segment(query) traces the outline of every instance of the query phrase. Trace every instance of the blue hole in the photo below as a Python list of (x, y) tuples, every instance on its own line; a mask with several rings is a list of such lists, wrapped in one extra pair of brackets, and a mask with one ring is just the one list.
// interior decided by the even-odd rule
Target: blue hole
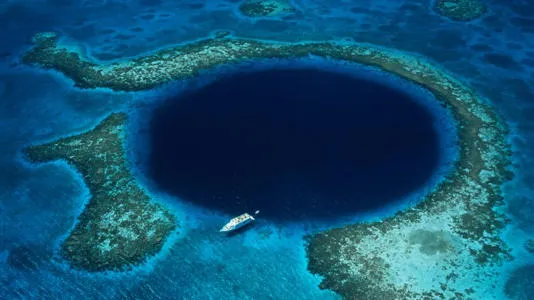
[(148, 177), (161, 189), (184, 200), (208, 208), (234, 215), (261, 209), (263, 218), (274, 220), (310, 219), (327, 219), (375, 210), (388, 205), (424, 185), (438, 168), (440, 160), (439, 139), (431, 113), (408, 94), (380, 83), (336, 72), (311, 69), (278, 69), (227, 75), (203, 87), (167, 99), (151, 116), (149, 141), (151, 150), (147, 165)]

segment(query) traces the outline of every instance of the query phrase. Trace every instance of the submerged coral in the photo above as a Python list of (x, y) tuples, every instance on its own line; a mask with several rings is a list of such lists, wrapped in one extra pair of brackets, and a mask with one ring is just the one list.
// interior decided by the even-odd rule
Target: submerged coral
[(15, 268), (19, 270), (28, 271), (34, 271), (38, 269), (45, 263), (50, 260), (50, 256), (47, 252), (42, 250), (38, 245), (18, 245), (9, 250), (9, 254), (6, 261), (9, 266)]
[(123, 138), (126, 115), (121, 113), (110, 115), (93, 129), (85, 133), (60, 139), (46, 144), (31, 146), (24, 151), (32, 162), (41, 163), (57, 160), (64, 160), (81, 174), (91, 193), (91, 197), (73, 230), (61, 246), (61, 253), (72, 266), (89, 271), (122, 270), (142, 262), (149, 256), (154, 254), (160, 250), (165, 240), (176, 227), (174, 218), (168, 210), (159, 204), (151, 203), (150, 198), (136, 182), (126, 164), (123, 146)]
[(526, 250), (530, 253), (534, 254), (534, 239), (530, 239), (526, 241), (524, 245), (525, 250)]
[(504, 293), (511, 299), (534, 299), (534, 265), (528, 265), (523, 267), (520, 267), (513, 271), (510, 277), (506, 283)]
[(307, 237), (307, 251), (310, 271), (324, 276), (320, 287), (331, 289), (348, 298), (358, 295), (360, 299), (387, 299), (421, 297), (435, 297), (456, 298), (484, 293), (488, 282), (498, 282), (498, 266), (505, 260), (510, 258), (509, 250), (499, 236), (507, 221), (506, 217), (494, 209), (502, 203), (500, 185), (512, 175), (506, 168), (509, 163), (510, 149), (506, 141), (507, 129), (489, 105), (482, 100), (469, 88), (439, 68), (414, 55), (367, 45), (327, 42), (285, 44), (272, 42), (240, 39), (208, 39), (185, 45), (162, 50), (157, 53), (108, 65), (102, 65), (90, 62), (59, 44), (54, 36), (48, 36), (27, 52), (23, 61), (60, 71), (74, 80), (77, 86), (89, 88), (106, 87), (118, 90), (136, 90), (149, 89), (173, 80), (195, 76), (201, 70), (224, 64), (253, 59), (306, 57), (310, 55), (373, 66), (411, 81), (429, 90), (443, 106), (448, 108), (456, 122), (459, 148), (454, 170), (418, 204), (379, 222), (355, 224), (318, 233)]
[(290, 4), (288, 0), (247, 0), (239, 6), (239, 11), (244, 15), (250, 17), (271, 17), (283, 14), (292, 13), (296, 11), (294, 7)]
[(452, 20), (465, 22), (473, 20), (478, 18), (485, 14), (487, 10), (486, 3), (485, 5), (484, 0), (437, 0), (434, 4), (434, 10), (439, 14), (448, 18)]

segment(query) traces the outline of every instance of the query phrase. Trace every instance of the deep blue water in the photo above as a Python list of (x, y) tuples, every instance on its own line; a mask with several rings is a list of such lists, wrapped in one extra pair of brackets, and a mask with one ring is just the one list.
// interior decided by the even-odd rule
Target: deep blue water
[(270, 219), (335, 218), (382, 207), (424, 185), (438, 167), (439, 155), (439, 139), (430, 113), (407, 94), (369, 80), (355, 78), (345, 74), (309, 69), (281, 69), (232, 75), (200, 88), (169, 99), (153, 113), (150, 128), (150, 152), (148, 160), (148, 175), (160, 188), (183, 199), (230, 214), (261, 209), (262, 216)]
[[(299, 106), (296, 97), (283, 99), (276, 89), (252, 88), (259, 76), (296, 76), (300, 71), (278, 71), (298, 63), (266, 62), (259, 66), (221, 68), (205, 75), (209, 82), (192, 89), (185, 82), (143, 93), (117, 93), (106, 90), (80, 90), (60, 74), (19, 65), (20, 53), (29, 46), (29, 39), (35, 32), (53, 30), (63, 33), (71, 43), (96, 60), (108, 61), (141, 54), (167, 45), (204, 37), (217, 30), (230, 30), (236, 36), (288, 40), (352, 39), (421, 54), (447, 69), (488, 99), (512, 129), (510, 140), (514, 148), (514, 180), (504, 186), (505, 210), (512, 220), (504, 236), (516, 259), (502, 267), (502, 277), (514, 279), (499, 289), (490, 289), (489, 298), (504, 299), (503, 291), (532, 300), (534, 256), (526, 251), (523, 243), (534, 236), (534, 2), (513, 0), (486, 0), (490, 10), (485, 17), (467, 24), (449, 21), (432, 13), (429, 1), (410, 0), (336, 1), (293, 0), (299, 12), (290, 17), (254, 20), (237, 15), (238, 1), (79, 1), (12, 0), (0, 2), (0, 184), (0, 299), (59, 298), (88, 298), (281, 299), (335, 299), (336, 294), (318, 289), (320, 278), (307, 273), (303, 234), (353, 221), (385, 217), (412, 203), (435, 183), (453, 157), (450, 120), (428, 94), (399, 79), (363, 68), (351, 68), (313, 59), (304, 63), (329, 72), (306, 72), (307, 80), (321, 80), (310, 90), (295, 89), (299, 81), (279, 81), (285, 92), (309, 93), (316, 101)], [(182, 222), (180, 234), (166, 243), (163, 251), (144, 265), (126, 273), (92, 274), (71, 270), (57, 254), (57, 247), (74, 223), (90, 195), (77, 173), (60, 163), (31, 167), (20, 158), (23, 146), (89, 129), (112, 111), (125, 110), (131, 114), (128, 150), (134, 173), (153, 196), (170, 207)], [(351, 179), (380, 166), (387, 157), (400, 165), (383, 165), (364, 187), (366, 193), (384, 193), (384, 203), (348, 202), (342, 217), (337, 214), (339, 207), (327, 201), (327, 196), (363, 193), (347, 183), (362, 183)], [(216, 232), (226, 219), (244, 207), (262, 210), (266, 217), (241, 234), (226, 238)], [(260, 145), (267, 136), (277, 143), (292, 145), (302, 156), (277, 147), (276, 163), (262, 166), (252, 155), (270, 154)], [(237, 154), (252, 163), (241, 166), (240, 176), (229, 185), (206, 177), (223, 174)], [(165, 114), (208, 114), (217, 107), (220, 135), (212, 128), (202, 128), (201, 118), (165, 119)], [(291, 203), (278, 196), (296, 193), (319, 198), (317, 203), (329, 209), (315, 210), (303, 202)], [(260, 134), (244, 123), (229, 122), (229, 117), (253, 112)], [(198, 144), (186, 143), (196, 161), (167, 151), (184, 146), (186, 136)], [(273, 117), (296, 125), (291, 132), (264, 123)], [(276, 72), (226, 77), (242, 70), (268, 69), (277, 64)], [(149, 172), (163, 156), (171, 160), (163, 175)], [(228, 86), (218, 86), (217, 78), (242, 88), (225, 91), (236, 97), (217, 101)], [(261, 166), (268, 169), (260, 175), (271, 175), (272, 182), (252, 182)], [(327, 107), (346, 117), (332, 119), (316, 111)], [(303, 172), (311, 160), (329, 173)], [(191, 180), (184, 186), (166, 184), (170, 176)], [(302, 160), (289, 175), (286, 169), (292, 166), (282, 162), (293, 157)], [(362, 168), (347, 168), (345, 177), (332, 166), (348, 163)], [(391, 154), (373, 151), (386, 142), (396, 149)], [(337, 95), (332, 102), (334, 92), (323, 84), (336, 76)], [(197, 126), (207, 138), (199, 141), (187, 127)], [(246, 140), (229, 135), (230, 129), (248, 131)], [(272, 193), (269, 202), (262, 201), (258, 186)], [(227, 148), (216, 144), (222, 137), (235, 139)], [(156, 160), (149, 159), (158, 144), (164, 148)], [(335, 75), (332, 70), (358, 75), (356, 79)], [(283, 181), (292, 183), (289, 189), (272, 190)], [(255, 94), (259, 101), (252, 102), (243, 97), (243, 92)], [(226, 190), (247, 181), (248, 190)], [(216, 203), (210, 196), (221, 191), (226, 195)], [(184, 163), (192, 164), (185, 172), (172, 164)], [(344, 189), (332, 191), (333, 182), (344, 183)], [(309, 126), (325, 131), (310, 137)], [(338, 151), (329, 161), (320, 152)], [(411, 176), (399, 176), (409, 163)], [(340, 93), (344, 83), (357, 89)], [(399, 131), (413, 143), (401, 143)], [(158, 124), (170, 126), (151, 134)], [(272, 208), (287, 207), (278, 216)], [(381, 183), (396, 188), (375, 189)], [(232, 82), (239, 77), (251, 85)], [(343, 137), (357, 134), (358, 142)], [(291, 223), (296, 213), (306, 216)], [(333, 142), (348, 148), (328, 147)], [(163, 116), (150, 124), (155, 113)], [(422, 155), (414, 155), (425, 149), (433, 150)], [(236, 195), (247, 202), (234, 202)], [(376, 130), (386, 138), (377, 139)], [(402, 126), (384, 126), (396, 122)], [(270, 238), (260, 238), (270, 231)], [(371, 112), (363, 115), (363, 107)], [(362, 149), (360, 139), (366, 142)]]

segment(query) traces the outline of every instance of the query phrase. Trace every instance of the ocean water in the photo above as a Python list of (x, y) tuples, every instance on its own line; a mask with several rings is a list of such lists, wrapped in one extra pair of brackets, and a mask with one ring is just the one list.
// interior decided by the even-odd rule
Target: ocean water
[[(30, 45), (30, 38), (37, 32), (56, 31), (66, 38), (67, 43), (95, 61), (107, 62), (132, 57), (171, 45), (201, 39), (221, 30), (232, 32), (233, 36), (282, 41), (351, 40), (419, 54), (443, 67), (485, 97), (511, 128), (514, 179), (504, 185), (505, 213), (512, 219), (503, 236), (515, 259), (503, 265), (502, 272), (508, 278), (504, 290), (487, 295), (487, 299), (534, 299), (534, 256), (523, 245), (534, 236), (534, 49), (534, 2), (510, 0), (485, 0), (489, 10), (482, 18), (469, 22), (455, 22), (433, 13), (431, 0), (292, 1), (296, 14), (255, 19), (239, 15), (238, 6), (242, 1), (88, 0), (82, 1), (8, 0), (0, 2), (0, 187), (0, 299), (170, 299), (339, 299), (337, 293), (319, 288), (321, 278), (308, 272), (304, 235), (362, 220), (379, 220), (415, 203), (442, 178), (455, 158), (455, 132), (449, 116), (426, 91), (399, 78), (374, 69), (315, 58), (290, 61), (267, 60), (222, 67), (202, 73), (195, 78), (173, 83), (145, 92), (115, 92), (105, 89), (84, 90), (74, 87), (73, 81), (58, 73), (20, 64), (21, 55)], [(90, 273), (70, 268), (57, 250), (91, 195), (77, 172), (61, 162), (31, 166), (21, 154), (24, 146), (91, 129), (111, 112), (122, 111), (129, 113), (127, 155), (132, 172), (154, 199), (170, 208), (180, 222), (180, 227), (155, 257), (127, 272)], [(230, 236), (222, 235), (217, 231), (232, 215), (261, 210), (256, 222), (246, 230)], [(340, 106), (329, 115), (324, 113), (325, 101), (334, 101)], [(366, 147), (346, 140), (348, 135), (360, 137)], [(297, 104), (303, 99), (314, 103), (302, 111)], [(257, 164), (259, 157), (268, 157), (272, 163)], [(411, 178), (401, 174), (418, 166)], [(252, 111), (255, 120), (239, 119)], [(185, 148), (189, 157), (172, 154)], [(171, 184), (175, 178), (184, 178), (181, 185)], [(400, 133), (412, 143), (398, 141)], [(376, 198), (371, 203), (353, 198)], [(303, 90), (302, 85), (313, 83), (313, 88)], [(378, 150), (386, 148), (398, 151), (387, 153)], [(217, 126), (205, 126), (204, 118)], [(190, 170), (179, 169), (185, 163)]]

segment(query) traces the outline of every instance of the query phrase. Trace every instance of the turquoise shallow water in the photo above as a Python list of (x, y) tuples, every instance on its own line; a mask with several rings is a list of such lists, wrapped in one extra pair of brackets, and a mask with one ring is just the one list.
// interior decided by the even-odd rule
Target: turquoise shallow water
[[(170, 93), (180, 93), (189, 83), (178, 82), (149, 92), (125, 93), (97, 89), (89, 91), (74, 88), (71, 81), (59, 74), (21, 65), (18, 61), (30, 38), (36, 32), (53, 30), (65, 35), (71, 44), (96, 60), (106, 61), (139, 55), (155, 49), (204, 37), (218, 30), (229, 30), (236, 36), (293, 41), (335, 39), (349, 39), (421, 54), (452, 72), (488, 99), (512, 129), (510, 140), (514, 149), (514, 180), (505, 185), (506, 210), (512, 221), (504, 236), (516, 258), (502, 268), (503, 280), (513, 273), (509, 295), (533, 297), (529, 292), (529, 282), (534, 281), (531, 268), (516, 274), (515, 269), (534, 264), (534, 256), (524, 248), (525, 241), (534, 237), (533, 155), (534, 151), (534, 87), (534, 5), (524, 1), (486, 1), (490, 9), (484, 18), (468, 23), (452, 22), (433, 13), (429, 1), (293, 1), (298, 12), (291, 16), (255, 20), (239, 16), (236, 1), (183, 2), (165, 1), (83, 1), (75, 4), (67, 1), (9, 1), (0, 3), (0, 56), (0, 146), (0, 226), (0, 298), (148, 298), (220, 299), (224, 298), (279, 299), (334, 299), (340, 297), (331, 292), (319, 289), (320, 278), (308, 273), (303, 234), (363, 219), (380, 219), (415, 201), (423, 189), (380, 210), (326, 222), (294, 222), (278, 224), (259, 219), (255, 226), (243, 233), (229, 238), (219, 235), (217, 230), (229, 216), (190, 205), (157, 190), (138, 168), (132, 166), (137, 177), (153, 196), (170, 207), (181, 222), (179, 234), (172, 236), (158, 255), (131, 272), (92, 274), (71, 270), (57, 254), (58, 245), (69, 231), (90, 195), (75, 171), (60, 163), (31, 167), (21, 159), (21, 149), (31, 142), (52, 139), (91, 128), (111, 111), (125, 110), (132, 116), (129, 125), (128, 155), (132, 162), (141, 154), (148, 113)], [(306, 65), (367, 76), (415, 95), (422, 101), (428, 101), (429, 94), (392, 76), (368, 69), (315, 59), (293, 62), (270, 61), (222, 68), (204, 74), (192, 84), (203, 85), (219, 76), (238, 71)], [(450, 134), (452, 128), (436, 103), (429, 101), (430, 108), (440, 120), (442, 134)], [(443, 149), (445, 158), (455, 154), (448, 143)], [(504, 292), (491, 292), (490, 298), (505, 298)], [(442, 175), (438, 172), (425, 188), (430, 187)], [(8, 263), (15, 256), (19, 264)]]

